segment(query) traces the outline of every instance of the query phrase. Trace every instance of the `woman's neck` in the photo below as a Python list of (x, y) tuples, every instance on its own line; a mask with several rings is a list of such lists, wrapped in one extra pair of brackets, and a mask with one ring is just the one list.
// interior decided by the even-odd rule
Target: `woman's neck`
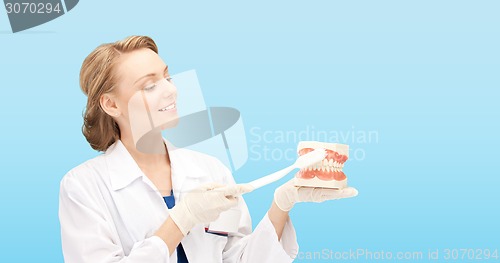
[(153, 131), (141, 137), (136, 143), (131, 136), (127, 136), (127, 134), (122, 134), (121, 138), (120, 138), (125, 147), (137, 163), (141, 168), (152, 168), (160, 166), (165, 165), (165, 161), (170, 165), (170, 161), (167, 149), (160, 131)]

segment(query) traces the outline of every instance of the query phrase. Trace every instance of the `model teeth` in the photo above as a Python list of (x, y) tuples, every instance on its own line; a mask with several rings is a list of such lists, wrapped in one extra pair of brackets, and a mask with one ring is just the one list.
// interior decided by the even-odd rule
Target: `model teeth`
[(166, 111), (174, 109), (176, 105), (175, 103), (172, 104), (164, 108), (159, 110), (160, 111)]
[(341, 171), (344, 166), (344, 164), (333, 160), (334, 159), (323, 159), (323, 160), (310, 166), (305, 168), (306, 171), (312, 171), (335, 172)]

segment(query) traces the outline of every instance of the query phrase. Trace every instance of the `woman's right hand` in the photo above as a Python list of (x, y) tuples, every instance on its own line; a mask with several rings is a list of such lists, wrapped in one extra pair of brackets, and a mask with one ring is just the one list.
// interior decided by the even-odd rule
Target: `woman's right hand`
[(244, 185), (223, 185), (215, 183), (209, 183), (193, 190), (185, 195), (169, 212), (170, 217), (181, 231), (184, 236), (197, 224), (204, 223), (214, 222), (219, 216), (223, 212), (238, 204), (238, 196), (244, 193), (251, 191), (252, 189)]

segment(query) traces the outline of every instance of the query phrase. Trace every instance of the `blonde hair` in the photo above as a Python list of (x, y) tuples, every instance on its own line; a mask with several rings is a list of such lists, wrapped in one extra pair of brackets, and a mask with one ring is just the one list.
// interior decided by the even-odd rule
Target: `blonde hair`
[(100, 151), (104, 151), (117, 140), (120, 138), (120, 130), (115, 120), (104, 111), (100, 103), (100, 99), (103, 94), (110, 93), (114, 91), (117, 82), (116, 75), (116, 68), (118, 60), (121, 54), (131, 52), (143, 48), (149, 48), (158, 54), (158, 49), (156, 44), (150, 37), (144, 36), (130, 36), (120, 41), (100, 45), (86, 57), (82, 64), (80, 74), (80, 86), (82, 90), (88, 98), (86, 108), (83, 115), (84, 121), (82, 128), (82, 132), (93, 149)]

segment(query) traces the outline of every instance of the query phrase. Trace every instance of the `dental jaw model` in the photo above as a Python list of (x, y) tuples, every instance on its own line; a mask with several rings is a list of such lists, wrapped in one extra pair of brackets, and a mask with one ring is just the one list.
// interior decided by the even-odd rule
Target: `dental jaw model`
[(313, 141), (301, 141), (298, 145), (298, 154), (301, 156), (318, 148), (324, 148), (327, 152), (327, 156), (321, 161), (312, 165), (302, 169), (296, 174), (295, 183), (296, 186), (314, 187), (330, 188), (341, 189), (347, 187), (347, 179), (342, 169), (348, 158), (349, 146), (344, 144), (328, 143)]

